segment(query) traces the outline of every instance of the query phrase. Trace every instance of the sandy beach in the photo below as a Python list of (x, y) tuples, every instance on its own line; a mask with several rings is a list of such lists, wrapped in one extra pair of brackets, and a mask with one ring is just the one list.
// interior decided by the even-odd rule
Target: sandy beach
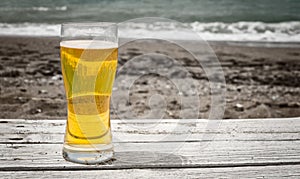
[[(246, 118), (293, 117), (300, 116), (300, 52), (300, 48), (264, 47), (251, 47), (213, 42), (211, 46), (221, 63), (226, 81), (226, 107), (224, 118), (229, 119)], [(10, 37), (2, 36), (0, 47), (0, 118), (18, 118), (61, 119), (67, 117), (67, 110), (59, 57), (59, 38), (33, 37)], [(185, 110), (181, 106), (173, 92), (174, 88), (165, 81), (153, 76), (145, 76), (135, 82), (136, 88), (132, 88), (130, 102), (124, 106), (115, 106), (118, 111), (118, 117), (112, 109), (111, 119), (127, 117), (129, 107), (134, 107), (134, 113), (139, 114), (146, 113), (150, 108), (148, 104), (150, 97), (156, 92), (164, 96), (173, 96), (165, 100), (167, 107), (164, 111), (163, 118), (181, 118), (178, 111)], [(201, 88), (199, 96), (201, 100), (199, 111), (199, 118), (207, 118), (210, 111), (210, 100), (209, 87), (205, 75), (201, 69), (195, 65), (188, 54), (171, 46), (160, 52), (166, 55), (173, 54), (182, 66), (190, 70), (192, 78), (199, 82), (197, 88)], [(119, 52), (119, 66), (125, 64), (128, 60), (159, 48), (163, 49), (164, 44), (153, 41), (149, 43), (140, 44), (123, 48)], [(180, 77), (180, 74), (175, 74), (175, 77)], [(160, 105), (154, 101), (154, 105)]]

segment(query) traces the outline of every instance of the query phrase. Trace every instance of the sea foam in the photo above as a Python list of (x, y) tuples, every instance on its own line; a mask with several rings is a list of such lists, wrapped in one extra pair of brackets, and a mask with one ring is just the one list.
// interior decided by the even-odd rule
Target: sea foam
[[(162, 37), (170, 39), (183, 40), (194, 40), (195, 34), (198, 34), (200, 38), (209, 41), (244, 41), (267, 42), (300, 42), (300, 22), (293, 22), (272, 23), (254, 22), (244, 22), (228, 23), (218, 22), (204, 23), (200, 22), (186, 23), (182, 24), (186, 30), (182, 30), (175, 25), (170, 23), (164, 24), (160, 23), (156, 24), (137, 23), (124, 25), (119, 30), (119, 36), (129, 38), (142, 38), (146, 36), (151, 36), (159, 38)], [(17, 23), (13, 24), (5, 23), (0, 23), (0, 35), (21, 36), (60, 36), (60, 24), (29, 23)]]

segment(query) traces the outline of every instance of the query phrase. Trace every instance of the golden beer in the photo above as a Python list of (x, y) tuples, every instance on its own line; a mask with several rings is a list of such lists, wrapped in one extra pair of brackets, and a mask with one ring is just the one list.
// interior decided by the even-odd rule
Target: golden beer
[[(75, 40), (71, 41), (65, 41), (61, 42), (61, 65), (68, 105), (68, 114), (64, 147), (64, 152), (68, 153), (69, 156), (72, 151), (77, 152), (93, 152), (97, 151), (106, 152), (104, 151), (112, 152), (112, 139), (110, 125), (110, 113), (109, 109), (110, 103), (110, 99), (117, 66), (117, 60), (118, 50), (116, 45), (112, 42), (83, 40)], [(77, 160), (88, 160), (90, 159), (82, 157)]]

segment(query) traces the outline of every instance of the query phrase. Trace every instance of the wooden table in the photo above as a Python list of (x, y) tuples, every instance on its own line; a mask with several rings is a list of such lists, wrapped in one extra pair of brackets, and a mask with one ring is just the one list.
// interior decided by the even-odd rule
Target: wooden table
[(71, 163), (64, 160), (61, 153), (66, 120), (46, 120), (0, 119), (0, 125), (1, 154), (0, 159), (0, 178), (18, 177), (39, 178), (43, 177), (52, 178), (154, 178), (241, 178), (249, 177), (254, 178), (277, 178), (287, 177), (300, 178), (300, 117), (290, 119), (260, 119), (238, 120), (151, 120), (112, 120), (112, 128), (114, 137), (115, 153), (115, 159), (105, 164), (89, 166)]

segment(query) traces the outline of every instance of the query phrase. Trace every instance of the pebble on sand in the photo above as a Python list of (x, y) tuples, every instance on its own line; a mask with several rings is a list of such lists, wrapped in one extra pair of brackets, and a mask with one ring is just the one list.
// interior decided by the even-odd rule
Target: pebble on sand
[(38, 93), (41, 94), (47, 94), (49, 92), (47, 90), (41, 89), (43, 90), (39, 90)]
[(239, 111), (243, 111), (244, 110), (244, 106), (242, 104), (238, 103), (235, 105), (235, 108)]

